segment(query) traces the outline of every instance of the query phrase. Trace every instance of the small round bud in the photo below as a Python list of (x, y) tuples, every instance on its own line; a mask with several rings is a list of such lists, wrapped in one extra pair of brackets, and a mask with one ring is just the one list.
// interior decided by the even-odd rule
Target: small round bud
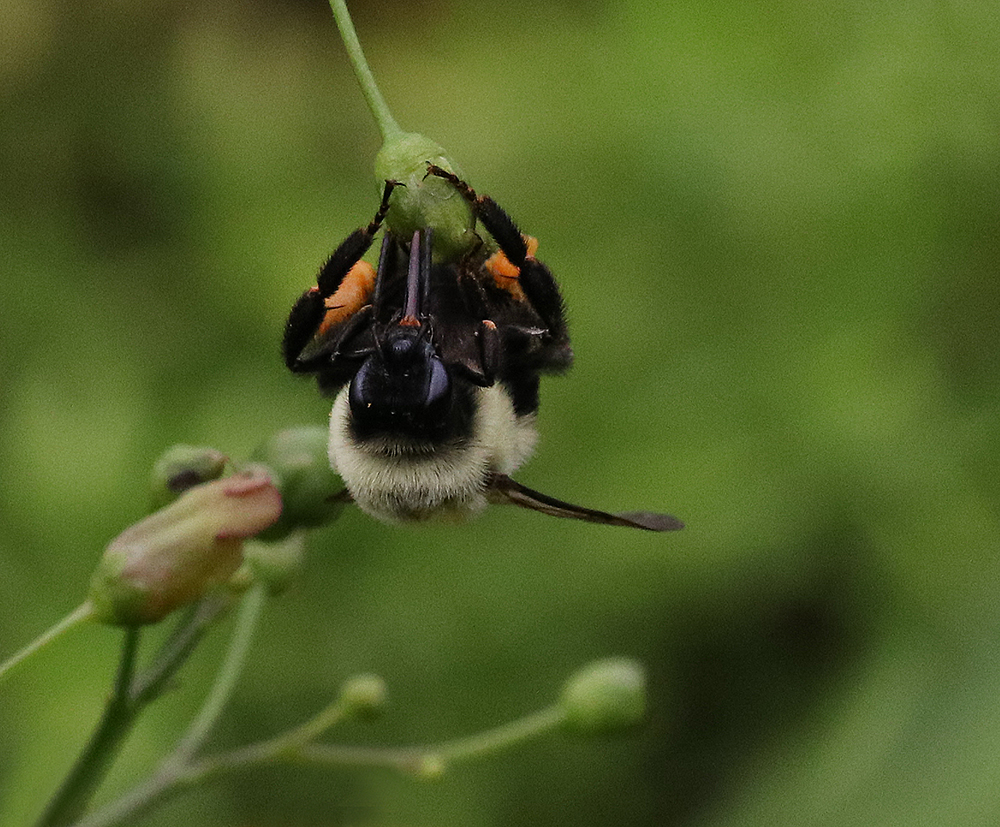
[(564, 685), (560, 703), (565, 714), (565, 723), (571, 730), (586, 734), (609, 733), (633, 727), (644, 719), (646, 702), (645, 670), (642, 665), (633, 659), (619, 657), (595, 661), (577, 671)]
[(225, 455), (213, 448), (178, 444), (169, 448), (162, 454), (154, 465), (151, 477), (152, 510), (156, 510), (170, 503), (186, 490), (196, 485), (216, 479), (222, 476), (227, 459)]
[(259, 533), (274, 523), (281, 513), (281, 499), (278, 491), (266, 474), (256, 471), (213, 481), (190, 488), (174, 501), (127, 529), (109, 544), (92, 578), (89, 597), (97, 619), (110, 624), (128, 626), (158, 622), (175, 609), (196, 601), (210, 589), (227, 582), (241, 564), (243, 540)]
[(434, 753), (427, 753), (419, 757), (413, 768), (414, 774), (422, 780), (435, 781), (441, 778), (447, 770), (447, 763), (442, 755)]
[(347, 713), (353, 717), (365, 720), (372, 720), (381, 714), (386, 702), (387, 690), (385, 683), (381, 677), (369, 674), (364, 674), (351, 677), (344, 684), (341, 690), (341, 700)]
[(245, 544), (243, 554), (243, 563), (230, 582), (230, 586), (238, 590), (245, 588), (252, 582), (263, 582), (271, 595), (277, 595), (286, 591), (300, 576), (304, 567), (305, 553), (305, 536), (303, 531), (294, 531), (284, 539), (272, 542), (249, 541)]
[(344, 505), (334, 499), (344, 486), (331, 468), (328, 453), (329, 434), (326, 428), (318, 426), (299, 426), (278, 431), (254, 452), (252, 459), (266, 466), (280, 491), (284, 507), (281, 517), (270, 529), (260, 535), (260, 540), (273, 541), (285, 538), (295, 529), (316, 527), (334, 519)]
[(415, 231), (429, 227), (434, 230), (434, 256), (436, 260), (454, 261), (479, 242), (474, 230), (475, 220), (470, 205), (454, 186), (440, 177), (427, 175), (427, 166), (431, 163), (462, 177), (456, 166), (446, 156), (442, 147), (418, 133), (403, 133), (387, 141), (377, 154), (375, 164), (376, 178), (380, 192), (386, 180), (400, 182), (393, 192), (385, 224), (397, 237), (409, 239)]

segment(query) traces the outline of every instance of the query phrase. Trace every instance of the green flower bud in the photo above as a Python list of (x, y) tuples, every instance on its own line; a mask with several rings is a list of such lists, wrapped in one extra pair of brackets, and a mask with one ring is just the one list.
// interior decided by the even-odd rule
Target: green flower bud
[(380, 193), (385, 181), (396, 181), (406, 186), (398, 186), (393, 192), (385, 224), (398, 237), (408, 241), (415, 231), (428, 227), (434, 230), (434, 260), (452, 261), (459, 258), (480, 241), (474, 231), (475, 220), (470, 206), (463, 196), (448, 182), (436, 176), (427, 176), (427, 164), (432, 163), (463, 178), (456, 166), (446, 156), (442, 147), (418, 133), (402, 133), (386, 141), (376, 156), (375, 173)]
[(633, 727), (644, 719), (646, 702), (645, 670), (641, 664), (633, 659), (619, 657), (595, 661), (576, 672), (565, 684), (560, 701), (565, 717), (565, 724), (572, 730), (586, 734), (609, 733)]
[(212, 448), (178, 444), (167, 449), (155, 463), (151, 476), (152, 510), (160, 508), (175, 500), (184, 491), (196, 485), (216, 479), (222, 476), (225, 465), (228, 460), (224, 454)]
[(420, 780), (435, 781), (441, 778), (445, 773), (447, 769), (447, 763), (442, 755), (435, 753), (425, 753), (427, 754), (421, 755), (413, 767), (413, 772)]
[(378, 676), (369, 674), (364, 674), (351, 677), (346, 681), (341, 689), (341, 701), (344, 705), (346, 712), (353, 717), (365, 720), (371, 720), (377, 717), (382, 711), (386, 702), (387, 690), (383, 679)]
[(173, 502), (127, 529), (109, 544), (92, 578), (89, 597), (97, 619), (110, 624), (127, 626), (158, 622), (175, 609), (196, 601), (210, 589), (229, 580), (241, 563), (243, 540), (262, 532), (279, 518), (282, 506), (279, 493), (269, 477), (258, 471), (201, 484), (189, 489)]
[(270, 541), (284, 539), (295, 529), (316, 527), (334, 519), (344, 505), (334, 498), (345, 488), (330, 466), (328, 450), (329, 433), (326, 428), (318, 426), (299, 426), (279, 431), (255, 451), (252, 458), (267, 467), (280, 491), (284, 507), (281, 517), (270, 529), (260, 535), (260, 539)]
[(261, 582), (267, 585), (270, 594), (275, 595), (285, 592), (302, 572), (305, 554), (305, 536), (303, 531), (295, 531), (288, 535), (285, 539), (273, 542), (261, 542), (254, 540), (245, 544), (243, 555), (243, 564), (233, 577), (229, 585), (236, 590), (244, 589), (254, 582)]

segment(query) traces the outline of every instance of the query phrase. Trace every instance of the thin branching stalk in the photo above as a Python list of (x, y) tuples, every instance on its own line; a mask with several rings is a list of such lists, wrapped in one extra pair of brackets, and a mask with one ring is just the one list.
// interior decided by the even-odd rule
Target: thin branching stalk
[(202, 746), (229, 700), (244, 666), (251, 641), (258, 625), (267, 598), (267, 587), (258, 583), (244, 596), (226, 657), (206, 700), (195, 719), (169, 759), (179, 763), (189, 760)]
[(138, 626), (125, 630), (119, 664), (112, 695), (108, 702), (101, 720), (86, 746), (38, 822), (36, 827), (63, 827), (75, 821), (84, 811), (117, 754), (134, 721), (139, 708), (133, 701), (131, 692), (140, 633)]
[(384, 142), (399, 137), (404, 133), (393, 117), (378, 87), (364, 55), (348, 10), (344, 0), (330, 0), (330, 6), (361, 90), (380, 130)]
[(94, 608), (92, 603), (88, 601), (79, 606), (54, 626), (5, 661), (0, 666), (0, 681), (20, 663), (71, 629), (93, 617), (94, 613)]
[[(222, 666), (204, 704), (178, 745), (151, 776), (115, 802), (78, 822), (77, 827), (103, 827), (125, 823), (181, 789), (200, 779), (192, 777), (188, 764), (209, 735), (230, 697), (243, 668), (254, 632), (259, 624), (267, 594), (266, 586), (257, 583), (245, 596), (238, 613), (232, 638)], [(189, 634), (176, 634), (165, 646), (165, 651), (172, 654), (188, 651), (193, 644)], [(208, 618), (205, 610), (192, 616), (194, 623)]]
[(221, 595), (212, 595), (197, 603), (160, 649), (148, 667), (138, 674), (135, 670), (140, 627), (129, 627), (125, 633), (119, 666), (112, 693), (99, 723), (83, 751), (37, 823), (37, 827), (60, 827), (74, 823), (83, 814), (143, 709), (163, 692), (172, 677), (187, 659), (209, 626), (230, 604), (231, 598)]

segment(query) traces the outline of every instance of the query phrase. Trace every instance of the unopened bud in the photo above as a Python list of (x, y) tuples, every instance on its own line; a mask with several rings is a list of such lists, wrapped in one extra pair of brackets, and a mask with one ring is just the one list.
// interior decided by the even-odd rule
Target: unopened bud
[(178, 607), (192, 603), (213, 587), (227, 581), (241, 564), (243, 540), (259, 533), (274, 523), (281, 513), (281, 497), (268, 476), (258, 471), (208, 482), (189, 489), (173, 502), (127, 529), (109, 544), (92, 578), (89, 597), (98, 620), (115, 625), (134, 625), (157, 622)]
[(222, 476), (227, 459), (225, 455), (212, 448), (178, 444), (167, 449), (159, 458), (155, 464), (151, 476), (151, 500), (153, 510), (160, 508), (176, 499), (184, 491), (196, 485), (216, 479)]
[(409, 239), (415, 231), (430, 227), (434, 230), (434, 259), (449, 261), (458, 259), (480, 241), (474, 231), (475, 219), (468, 203), (452, 184), (439, 177), (427, 175), (428, 164), (433, 164), (462, 177), (456, 166), (446, 155), (442, 147), (419, 133), (403, 133), (386, 141), (376, 156), (375, 167), (376, 179), (380, 192), (386, 181), (395, 181), (405, 186), (397, 186), (392, 195), (385, 225), (398, 237)]
[(243, 556), (243, 564), (229, 583), (233, 588), (240, 590), (254, 582), (264, 583), (271, 595), (281, 594), (289, 588), (302, 572), (305, 555), (305, 533), (297, 530), (281, 540), (270, 542), (262, 542), (256, 539), (247, 542), (244, 547)]
[(375, 719), (381, 712), (386, 702), (387, 692), (385, 682), (378, 675), (364, 674), (351, 677), (346, 681), (341, 690), (341, 700), (349, 714), (353, 717), (365, 720)]
[(252, 459), (266, 466), (280, 492), (284, 507), (281, 517), (270, 529), (260, 535), (260, 539), (270, 541), (283, 539), (296, 529), (317, 527), (334, 519), (344, 505), (335, 497), (345, 488), (330, 466), (328, 447), (329, 436), (327, 428), (318, 426), (298, 426), (278, 431), (254, 452)]
[(565, 715), (565, 723), (571, 730), (585, 734), (608, 733), (627, 729), (641, 722), (645, 714), (646, 698), (645, 671), (642, 665), (633, 659), (618, 657), (592, 662), (572, 675), (564, 686), (560, 701)]
[(439, 780), (445, 773), (447, 769), (447, 763), (444, 757), (440, 754), (431, 752), (419, 756), (412, 768), (413, 772), (420, 780), (433, 781)]

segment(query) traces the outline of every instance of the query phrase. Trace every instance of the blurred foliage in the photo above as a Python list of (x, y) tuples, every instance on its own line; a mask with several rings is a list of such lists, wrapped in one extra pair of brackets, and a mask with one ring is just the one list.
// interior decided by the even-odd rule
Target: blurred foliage
[[(608, 509), (667, 509), (689, 523), (680, 535), (642, 535), (496, 508), (472, 526), (389, 529), (352, 510), (312, 539), (304, 582), (275, 603), (216, 746), (264, 737), (312, 715), (356, 671), (385, 676), (391, 705), (377, 724), (345, 726), (339, 740), (401, 744), (467, 734), (547, 704), (572, 670), (597, 656), (637, 656), (651, 676), (650, 723), (637, 735), (605, 741), (555, 737), (424, 783), (375, 772), (257, 771), (180, 797), (144, 819), (142, 825), (887, 825), (994, 824), (1000, 816), (999, 456), (1000, 20), (988, 2), (707, 4), (703, 2), (353, 2), (360, 37), (400, 125), (433, 137), (534, 236), (565, 289), (578, 361), (572, 373), (544, 384), (540, 451), (519, 479), (554, 495)], [(143, 512), (151, 463), (172, 442), (210, 444), (239, 459), (279, 427), (324, 422), (329, 403), (283, 370), (277, 349), (285, 314), (324, 258), (378, 203), (372, 165), (379, 141), (322, 0), (7, 1), (0, 37), (0, 346), (0, 649), (9, 654), (79, 602), (103, 545)], [(61, 778), (96, 720), (114, 669), (118, 634), (91, 627), (37, 657), (1, 690), (0, 826), (29, 823)], [(183, 673), (183, 686), (151, 710), (112, 776), (105, 799), (141, 778), (199, 704), (225, 640), (216, 633)]]

